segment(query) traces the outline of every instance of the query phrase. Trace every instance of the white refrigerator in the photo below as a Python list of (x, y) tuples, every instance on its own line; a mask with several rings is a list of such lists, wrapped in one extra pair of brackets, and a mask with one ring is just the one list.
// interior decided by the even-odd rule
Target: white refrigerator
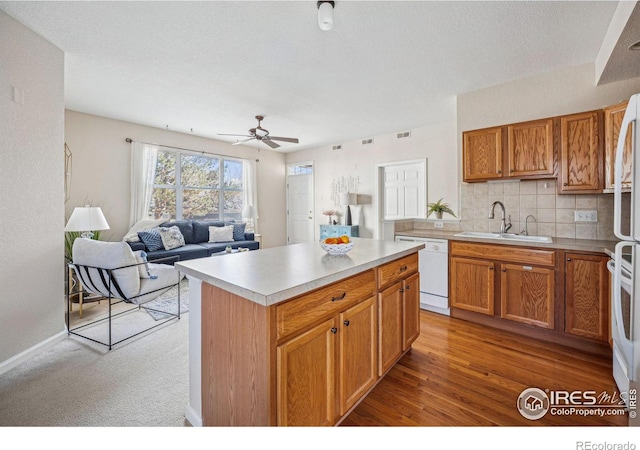
[[(620, 393), (627, 399), (627, 406), (632, 409), (634, 402), (633, 388), (640, 379), (640, 264), (638, 260), (640, 256), (640, 136), (638, 132), (638, 119), (640, 115), (640, 93), (630, 98), (620, 129), (615, 158), (614, 179), (614, 232), (617, 238), (621, 240), (615, 247), (615, 253), (609, 264), (609, 269), (613, 274), (611, 306), (611, 332), (613, 344), (613, 375)], [(631, 167), (632, 176), (630, 197), (622, 192), (623, 160), (625, 141), (630, 133), (632, 144)], [(628, 214), (623, 214), (623, 204), (630, 209)], [(632, 402), (628, 401), (630, 395)]]

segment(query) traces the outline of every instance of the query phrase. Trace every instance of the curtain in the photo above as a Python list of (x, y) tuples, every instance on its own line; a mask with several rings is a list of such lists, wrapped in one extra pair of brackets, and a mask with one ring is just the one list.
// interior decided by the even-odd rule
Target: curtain
[(157, 155), (159, 146), (141, 142), (133, 141), (131, 144), (131, 195), (130, 218), (130, 227), (142, 219), (148, 218), (149, 211), (153, 190), (157, 160)]
[[(258, 211), (256, 181), (256, 162), (252, 160), (243, 160), (243, 207), (249, 206), (253, 206), (257, 212)], [(257, 234), (258, 230), (257, 216), (254, 220), (254, 229)]]

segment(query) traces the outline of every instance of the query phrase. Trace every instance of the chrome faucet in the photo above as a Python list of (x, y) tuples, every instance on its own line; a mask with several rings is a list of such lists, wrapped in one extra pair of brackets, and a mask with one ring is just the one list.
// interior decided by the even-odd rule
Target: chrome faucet
[(493, 220), (494, 216), (494, 210), (496, 205), (499, 205), (501, 209), (501, 218), (500, 233), (505, 234), (512, 226), (511, 222), (507, 223), (505, 219), (505, 208), (503, 203), (499, 201), (496, 201), (492, 203), (490, 211), (488, 218)]
[(531, 218), (532, 218), (534, 222), (537, 222), (536, 218), (532, 215), (531, 214), (527, 216), (525, 220), (525, 229), (521, 231), (522, 234), (526, 236), (528, 236), (528, 219)]

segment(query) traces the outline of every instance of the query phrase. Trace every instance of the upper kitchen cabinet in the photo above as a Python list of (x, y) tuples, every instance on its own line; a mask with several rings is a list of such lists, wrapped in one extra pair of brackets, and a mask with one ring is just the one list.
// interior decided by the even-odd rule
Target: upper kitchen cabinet
[(544, 119), (490, 128), (463, 132), (463, 170), (465, 182), (477, 182), (497, 179), (526, 178), (547, 178), (554, 177), (555, 173), (554, 143), (553, 134), (553, 119)]
[[(617, 148), (621, 125), (628, 102), (624, 102), (604, 109), (605, 149), (605, 191), (609, 191), (613, 190), (615, 153)], [(631, 188), (631, 177), (632, 173), (631, 168), (631, 157), (632, 133), (628, 132), (626, 137), (623, 158), (623, 171), (622, 186), (623, 190)], [(634, 126), (633, 122), (630, 126)]]
[(502, 178), (503, 131), (503, 127), (496, 127), (486, 129), (463, 132), (463, 180), (466, 182), (483, 181)]
[(553, 119), (544, 119), (507, 126), (507, 149), (508, 177), (525, 177), (538, 176), (549, 177), (555, 174), (553, 143)]
[(603, 188), (603, 162), (600, 132), (602, 119), (601, 111), (590, 111), (560, 117), (560, 157), (561, 165), (559, 189), (559, 193), (601, 193)]

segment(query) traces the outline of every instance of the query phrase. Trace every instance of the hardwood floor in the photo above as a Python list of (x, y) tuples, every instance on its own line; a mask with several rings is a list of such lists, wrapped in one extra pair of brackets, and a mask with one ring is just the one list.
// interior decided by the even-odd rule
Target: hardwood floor
[(342, 422), (341, 426), (542, 426), (546, 425), (575, 426), (627, 426), (628, 415), (581, 416), (576, 414), (566, 415), (554, 415), (549, 412), (539, 420), (530, 420), (523, 417), (516, 408), (517, 399), (524, 389), (534, 387), (544, 390), (571, 392), (575, 390), (617, 393), (617, 388), (613, 379), (610, 359), (585, 354), (567, 347), (538, 341), (504, 331), (493, 329), (465, 321), (421, 310), (421, 335), (414, 343), (412, 348), (380, 382), (368, 396)]

